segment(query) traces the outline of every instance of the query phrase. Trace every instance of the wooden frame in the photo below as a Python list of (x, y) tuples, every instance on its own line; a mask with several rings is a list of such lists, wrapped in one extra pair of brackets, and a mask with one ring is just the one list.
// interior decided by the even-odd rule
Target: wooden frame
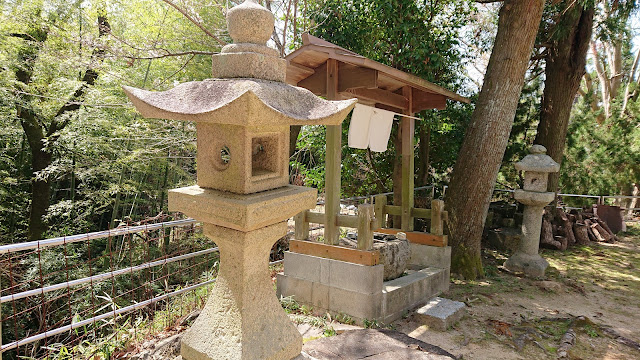
[(405, 232), (400, 229), (381, 228), (373, 231), (375, 232), (393, 235), (395, 235), (399, 232), (404, 232), (406, 235), (409, 242), (416, 244), (426, 245), (439, 247), (443, 247), (448, 246), (448, 237), (445, 235), (436, 235), (428, 233), (416, 232)]
[(296, 253), (342, 261), (369, 266), (374, 266), (380, 264), (380, 253), (376, 250), (365, 251), (361, 250), (309, 241), (291, 240), (290, 243), (290, 251)]

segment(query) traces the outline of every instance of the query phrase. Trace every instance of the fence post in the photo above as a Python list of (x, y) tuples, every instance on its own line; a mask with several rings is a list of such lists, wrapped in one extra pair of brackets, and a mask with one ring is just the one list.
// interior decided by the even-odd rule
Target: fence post
[(367, 204), (363, 204), (358, 207), (358, 241), (357, 245), (359, 250), (371, 250), (373, 247), (373, 233), (371, 227), (371, 221), (374, 216), (374, 209), (373, 205)]
[(440, 200), (432, 200), (431, 205), (431, 221), (430, 230), (431, 234), (436, 235), (443, 235), (443, 220), (442, 215), (444, 208), (444, 201)]
[(374, 208), (375, 223), (374, 228), (377, 229), (381, 228), (386, 227), (386, 220), (385, 207), (387, 203), (387, 195), (375, 195)]
[(306, 219), (306, 210), (301, 212), (294, 216), (295, 227), (294, 236), (296, 240), (309, 240), (309, 223)]

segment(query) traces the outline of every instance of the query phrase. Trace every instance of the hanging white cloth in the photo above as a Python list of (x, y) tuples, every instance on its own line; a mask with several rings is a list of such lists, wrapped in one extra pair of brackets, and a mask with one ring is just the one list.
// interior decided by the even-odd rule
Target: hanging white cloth
[(393, 123), (395, 113), (393, 112), (381, 109), (373, 108), (373, 115), (369, 127), (369, 146), (372, 151), (379, 152), (386, 152)]
[(369, 146), (369, 131), (372, 118), (374, 114), (374, 108), (367, 106), (356, 104), (352, 114), (351, 119), (348, 136), (348, 146), (352, 148), (365, 149)]

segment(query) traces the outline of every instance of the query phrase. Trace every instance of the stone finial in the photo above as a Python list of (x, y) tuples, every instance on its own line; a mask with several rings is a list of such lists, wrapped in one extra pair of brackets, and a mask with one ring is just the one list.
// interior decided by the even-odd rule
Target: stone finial
[(529, 150), (531, 154), (546, 154), (547, 149), (543, 145), (535, 144)]
[(228, 31), (234, 42), (223, 47), (220, 54), (213, 55), (212, 64), (212, 78), (228, 79), (233, 78), (247, 78), (260, 79), (281, 82), (285, 82), (287, 63), (285, 59), (280, 58), (279, 54), (275, 49), (269, 48), (266, 44), (273, 32), (275, 21), (274, 15), (267, 9), (263, 7), (254, 0), (247, 0), (241, 4), (230, 9), (227, 13), (227, 23)]
[(229, 33), (235, 43), (250, 43), (254, 44), (265, 45), (270, 38), (274, 28), (275, 20), (274, 15), (267, 9), (263, 7), (254, 0), (247, 0), (243, 3), (230, 9), (227, 14), (227, 25)]

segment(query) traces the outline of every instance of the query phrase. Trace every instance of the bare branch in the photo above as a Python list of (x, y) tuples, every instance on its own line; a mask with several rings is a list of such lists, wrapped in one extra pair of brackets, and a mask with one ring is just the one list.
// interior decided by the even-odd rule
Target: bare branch
[(206, 34), (213, 39), (220, 45), (223, 46), (227, 44), (226, 42), (222, 40), (207, 29), (198, 21), (190, 15), (183, 9), (170, 0), (161, 0), (174, 8), (200, 29)]

